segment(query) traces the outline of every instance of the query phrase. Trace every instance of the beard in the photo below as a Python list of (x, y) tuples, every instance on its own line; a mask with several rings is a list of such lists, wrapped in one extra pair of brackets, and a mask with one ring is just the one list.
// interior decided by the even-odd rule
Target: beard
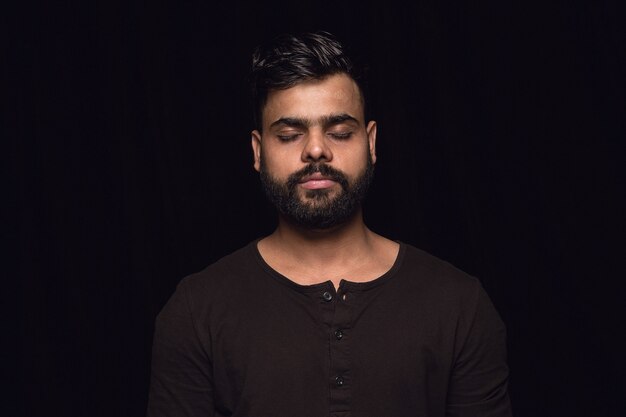
[[(262, 158), (260, 169), (260, 177), (263, 188), (267, 197), (280, 213), (293, 222), (306, 229), (327, 229), (344, 223), (352, 217), (359, 209), (373, 178), (374, 166), (369, 152), (366, 167), (361, 175), (351, 182), (343, 172), (323, 163), (312, 163), (290, 175), (286, 182), (280, 182), (269, 174)], [(303, 198), (299, 194), (299, 184), (302, 178), (317, 172), (339, 184), (341, 190), (319, 189), (303, 190)]]

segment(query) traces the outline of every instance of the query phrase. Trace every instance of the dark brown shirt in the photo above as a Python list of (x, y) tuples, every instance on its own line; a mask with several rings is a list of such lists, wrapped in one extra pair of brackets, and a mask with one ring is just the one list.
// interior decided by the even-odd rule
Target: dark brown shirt
[(388, 272), (374, 281), (356, 284), (346, 276), (336, 292), (330, 281), (308, 286), (299, 285), (273, 270), (260, 256), (255, 241), (196, 274), (184, 279), (156, 320), (148, 413), (149, 417), (172, 416), (300, 417), (418, 417), (461, 416), (502, 417), (511, 415), (507, 389), (505, 327), (478, 281), (450, 265), (416, 248), (402, 243), (396, 262)]

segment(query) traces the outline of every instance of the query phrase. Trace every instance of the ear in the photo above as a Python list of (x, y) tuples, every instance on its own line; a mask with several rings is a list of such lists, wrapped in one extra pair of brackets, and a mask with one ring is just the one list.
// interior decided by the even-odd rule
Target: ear
[(374, 165), (376, 162), (376, 143), (377, 125), (375, 121), (369, 121), (366, 131), (367, 133), (369, 147), (369, 151), (371, 156), (372, 162)]
[(253, 130), (251, 133), (251, 143), (253, 152), (254, 164), (253, 162), (254, 169), (258, 172), (260, 172), (261, 162), (261, 133), (257, 130)]

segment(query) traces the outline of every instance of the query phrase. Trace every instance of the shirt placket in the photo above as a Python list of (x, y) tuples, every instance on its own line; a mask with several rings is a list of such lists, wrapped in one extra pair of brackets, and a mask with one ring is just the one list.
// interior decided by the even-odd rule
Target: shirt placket
[(324, 290), (321, 297), (323, 305), (324, 319), (328, 333), (329, 347), (329, 388), (330, 394), (329, 413), (331, 417), (350, 417), (350, 402), (352, 387), (352, 376), (350, 370), (350, 354), (349, 347), (351, 324), (351, 311), (348, 297), (353, 296), (348, 294), (341, 285), (337, 291), (331, 286)]

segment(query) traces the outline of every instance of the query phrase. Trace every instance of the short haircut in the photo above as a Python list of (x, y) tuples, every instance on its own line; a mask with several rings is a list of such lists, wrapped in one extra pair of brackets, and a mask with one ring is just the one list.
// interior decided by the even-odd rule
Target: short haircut
[(299, 35), (285, 34), (279, 36), (269, 43), (258, 46), (252, 55), (252, 66), (250, 77), (254, 122), (257, 129), (262, 130), (262, 113), (270, 91), (288, 89), (299, 83), (310, 80), (321, 80), (331, 75), (344, 73), (354, 80), (359, 88), (363, 109), (365, 114), (365, 77), (364, 70), (355, 65), (353, 61), (346, 53), (344, 46), (330, 33), (322, 31), (310, 33), (304, 33)]

